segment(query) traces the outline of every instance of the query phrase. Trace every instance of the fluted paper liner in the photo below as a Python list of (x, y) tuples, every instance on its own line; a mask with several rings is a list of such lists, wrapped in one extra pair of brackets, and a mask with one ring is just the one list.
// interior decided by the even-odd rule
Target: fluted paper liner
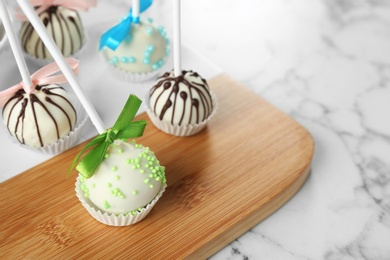
[(150, 203), (143, 207), (140, 211), (136, 211), (135, 215), (129, 214), (131, 213), (125, 215), (121, 214), (117, 214), (105, 212), (97, 208), (89, 199), (84, 196), (84, 192), (80, 189), (81, 183), (80, 176), (78, 176), (76, 182), (75, 187), (76, 195), (84, 207), (89, 213), (93, 218), (102, 223), (111, 226), (128, 226), (136, 223), (140, 221), (146, 217), (150, 212), (159, 199), (161, 197), (167, 186), (166, 184), (163, 184), (158, 194)]

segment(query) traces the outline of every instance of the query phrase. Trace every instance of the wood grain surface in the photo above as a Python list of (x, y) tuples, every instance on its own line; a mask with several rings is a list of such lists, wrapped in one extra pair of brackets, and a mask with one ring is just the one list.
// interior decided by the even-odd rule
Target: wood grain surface
[[(100, 223), (91, 217), (78, 200), (74, 192), (76, 172), (66, 179), (66, 173), (71, 161), (81, 149), (79, 145), (7, 181), (0, 184), (0, 259), (183, 259), (201, 259), (212, 255), (278, 209), (299, 190), (308, 176), (314, 148), (314, 143), (309, 133), (295, 121), (227, 76), (223, 75), (209, 80), (209, 85), (216, 94), (219, 102), (217, 113), (204, 131), (192, 137), (173, 137), (158, 130), (149, 122), (145, 134), (136, 141), (150, 147), (166, 168), (168, 188), (150, 214), (139, 223), (126, 227), (111, 227)], [(145, 113), (137, 117), (149, 120)]]

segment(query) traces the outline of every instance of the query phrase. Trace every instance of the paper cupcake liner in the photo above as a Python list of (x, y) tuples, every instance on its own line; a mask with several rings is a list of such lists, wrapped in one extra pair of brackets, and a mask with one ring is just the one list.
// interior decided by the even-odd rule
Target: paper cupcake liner
[(68, 91), (69, 97), (76, 111), (77, 119), (74, 129), (67, 135), (55, 142), (51, 144), (36, 148), (23, 144), (17, 141), (15, 137), (8, 133), (8, 130), (5, 124), (1, 122), (2, 127), (13, 143), (31, 151), (38, 152), (46, 154), (57, 154), (65, 151), (71, 148), (76, 145), (78, 141), (81, 134), (82, 129), (88, 119), (87, 113), (81, 103), (77, 98), (74, 93)]
[(99, 55), (103, 63), (104, 62), (105, 63), (107, 68), (110, 72), (113, 75), (117, 78), (123, 81), (131, 83), (140, 83), (155, 79), (162, 74), (163, 71), (165, 71), (170, 58), (166, 58), (164, 65), (160, 68), (151, 72), (143, 73), (128, 72), (115, 67), (113, 65), (109, 64), (103, 53), (100, 50)]
[(125, 215), (121, 214), (117, 215), (112, 213), (104, 212), (96, 207), (89, 199), (84, 196), (84, 191), (83, 193), (80, 187), (81, 185), (80, 175), (79, 177), (78, 175), (75, 186), (76, 195), (85, 209), (89, 212), (90, 215), (98, 221), (104, 224), (111, 226), (128, 226), (136, 223), (140, 221), (146, 217), (150, 212), (159, 199), (162, 195), (167, 185), (165, 184), (162, 186), (160, 191), (156, 197), (147, 205), (144, 207), (134, 215), (130, 214)]
[(218, 106), (217, 98), (214, 93), (210, 91), (212, 99), (213, 105), (213, 110), (209, 117), (201, 123), (197, 124), (193, 124), (185, 126), (172, 125), (170, 122), (166, 122), (159, 119), (150, 108), (149, 95), (149, 91), (145, 97), (145, 101), (144, 103), (146, 107), (146, 111), (148, 115), (155, 127), (168, 134), (181, 137), (194, 135), (198, 133), (204, 129), (215, 114), (217, 110)]
[[(54, 62), (54, 59), (46, 59), (38, 58), (28, 53), (22, 48), (23, 50), (24, 58), (25, 56), (26, 60), (30, 61), (35, 64), (41, 67), (42, 67), (51, 63)], [(86, 31), (84, 33), (84, 41), (82, 47), (71, 55), (64, 58), (71, 57), (72, 57), (76, 59), (80, 59), (80, 57), (82, 54), (87, 48), (88, 43), (89, 41), (89, 37)]]

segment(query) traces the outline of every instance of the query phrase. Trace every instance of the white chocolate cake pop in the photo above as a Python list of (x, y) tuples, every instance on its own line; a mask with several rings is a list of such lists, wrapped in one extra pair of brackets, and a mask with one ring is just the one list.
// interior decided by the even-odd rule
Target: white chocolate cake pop
[(209, 87), (205, 79), (202, 78), (198, 73), (191, 71), (183, 71), (182, 75), (175, 77), (173, 71), (166, 73), (157, 79), (150, 92), (150, 110), (161, 120), (167, 122), (173, 125), (183, 126), (197, 124), (201, 123), (209, 117), (213, 110), (213, 102)]
[[(62, 6), (52, 6), (38, 15), (43, 23), (51, 37), (52, 37), (64, 56), (69, 57), (79, 50), (83, 46), (84, 40), (84, 29), (78, 12)], [(21, 44), (25, 52), (36, 58), (52, 60), (52, 56), (46, 48), (41, 39), (29, 21), (24, 21), (19, 33)]]
[(163, 27), (162, 26), (156, 27), (153, 24), (151, 19), (143, 20), (138, 24), (132, 23), (129, 32), (125, 38), (115, 50), (113, 50), (108, 47), (104, 47), (101, 52), (106, 61), (119, 70), (132, 73), (147, 73), (155, 71), (161, 68), (165, 63), (170, 54), (169, 40)]
[(8, 129), (11, 135), (15, 137), (19, 142), (35, 148), (44, 146), (55, 142), (68, 134), (74, 128), (76, 121), (76, 111), (71, 103), (65, 90), (61, 87), (57, 85), (47, 85), (43, 86), (36, 86), (34, 93), (28, 94), (21, 88), (14, 96), (8, 100), (3, 109), (2, 114), (4, 122)]
[(96, 172), (90, 178), (86, 178), (79, 175), (81, 179), (81, 187), (85, 197), (90, 199), (93, 204), (103, 211), (116, 214), (121, 214), (125, 215), (129, 213), (133, 215), (151, 202), (157, 195), (166, 181), (164, 171), (164, 167), (160, 166), (159, 162), (150, 149), (134, 142), (116, 140), (107, 150), (105, 158), (100, 165)]

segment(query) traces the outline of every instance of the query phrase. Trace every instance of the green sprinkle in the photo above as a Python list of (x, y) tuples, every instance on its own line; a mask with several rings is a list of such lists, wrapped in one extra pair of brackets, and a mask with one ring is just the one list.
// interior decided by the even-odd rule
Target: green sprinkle
[(120, 176), (118, 175), (114, 177), (116, 178), (114, 179), (119, 180), (120, 178)]
[(152, 178), (153, 176), (152, 172), (151, 174), (150, 172), (149, 177)]
[(110, 154), (106, 153), (104, 156), (105, 159), (106, 157), (106, 159), (110, 157)]
[(107, 187), (110, 188), (112, 187), (112, 184), (111, 183), (107, 183)]
[(118, 167), (114, 166), (110, 169), (115, 172), (117, 169), (117, 168)]
[(154, 186), (155, 185), (151, 184), (148, 186), (152, 189)]
[(131, 160), (130, 159), (126, 159), (126, 163), (129, 164), (131, 163)]
[(109, 209), (110, 207), (109, 203), (106, 201), (104, 201), (104, 207), (105, 209)]
[(120, 154), (124, 152), (123, 151), (120, 147), (118, 150), (119, 155)]
[(95, 182), (94, 184), (93, 182), (91, 185), (92, 188), (95, 188), (96, 186)]
[(145, 180), (144, 178), (144, 183), (147, 184), (148, 184), (150, 180), (147, 178)]
[(159, 181), (160, 181), (160, 177), (158, 177), (154, 180)]
[(139, 193), (135, 190), (133, 190), (132, 193), (133, 195), (137, 195)]

